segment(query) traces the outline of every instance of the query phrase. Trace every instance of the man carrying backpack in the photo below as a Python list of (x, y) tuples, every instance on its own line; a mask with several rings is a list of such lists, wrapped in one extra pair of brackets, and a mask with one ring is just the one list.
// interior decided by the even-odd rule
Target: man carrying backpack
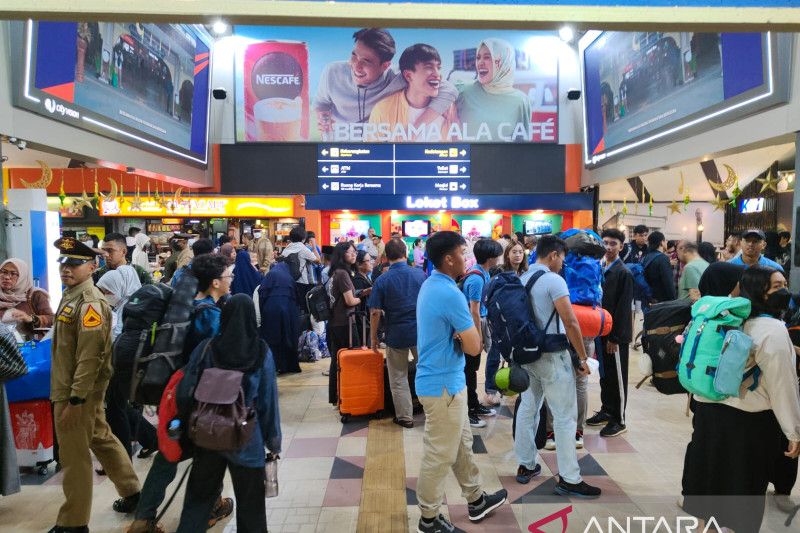
[(622, 261), (627, 264), (632, 263), (641, 263), (648, 250), (648, 240), (649, 230), (646, 225), (636, 225), (633, 230), (633, 239), (625, 246), (620, 255), (622, 257)]
[(629, 349), (629, 344), (632, 339), (631, 316), (634, 280), (632, 275), (622, 262), (619, 256), (624, 242), (624, 235), (619, 229), (608, 229), (603, 231), (602, 236), (607, 252), (601, 262), (604, 273), (602, 307), (610, 313), (613, 321), (612, 329), (608, 336), (601, 338), (603, 372), (600, 381), (602, 409), (585, 422), (590, 426), (606, 425), (600, 432), (601, 437), (613, 437), (625, 432), (624, 414), (627, 396)]
[[(497, 242), (489, 238), (476, 241), (473, 248), (473, 253), (477, 263), (474, 268), (466, 273), (462, 283), (462, 290), (467, 300), (472, 318), (476, 328), (481, 334), (483, 349), (488, 353), (491, 347), (491, 340), (486, 318), (487, 310), (482, 301), (483, 289), (490, 279), (489, 270), (495, 266), (503, 253), (503, 247)], [(481, 405), (477, 395), (477, 373), (480, 368), (480, 353), (473, 357), (466, 357), (465, 366), (466, 383), (468, 404), (468, 415), (471, 426), (478, 428), (486, 426), (486, 422), (478, 417), (483, 416), (492, 416), (496, 414), (495, 410)]]
[(667, 301), (671, 301), (676, 299), (676, 289), (672, 267), (669, 258), (665, 253), (667, 246), (667, 242), (663, 233), (656, 231), (648, 235), (648, 247), (649, 251), (642, 261), (642, 265), (644, 272), (644, 276), (650, 288), (653, 301), (648, 303), (655, 303)]
[[(217, 254), (204, 254), (195, 258), (192, 263), (191, 274), (198, 279), (198, 291), (193, 303), (196, 308), (201, 308), (194, 315), (191, 329), (184, 346), (184, 354), (189, 355), (200, 342), (216, 335), (219, 331), (221, 311), (215, 304), (230, 293), (230, 285), (233, 278), (233, 267), (226, 258)], [(162, 531), (155, 521), (158, 509), (164, 499), (167, 487), (174, 479), (177, 473), (177, 463), (168, 462), (160, 452), (155, 458), (144, 484), (135, 514), (135, 520), (127, 530), (127, 533), (150, 533)], [(233, 500), (229, 498), (218, 498), (208, 522), (209, 528), (233, 512)]]
[(315, 239), (308, 239), (308, 246), (303, 242), (306, 241), (307, 233), (303, 226), (294, 226), (290, 232), (289, 237), (290, 244), (286, 246), (280, 256), (289, 264), (291, 273), (296, 282), (297, 300), (298, 305), (302, 311), (305, 307), (306, 295), (313, 286), (314, 280), (309, 277), (308, 263), (320, 263), (321, 261), (317, 248)]
[(521, 364), (530, 376), (530, 386), (521, 396), (521, 402), (517, 412), (517, 422), (514, 448), (519, 464), (516, 480), (524, 485), (541, 472), (541, 466), (537, 462), (538, 454), (535, 442), (535, 434), (539, 424), (540, 410), (545, 398), (553, 416), (553, 426), (555, 435), (559, 477), (555, 492), (561, 495), (588, 498), (598, 498), (602, 490), (585, 483), (581, 478), (575, 445), (575, 438), (577, 426), (577, 405), (575, 372), (585, 375), (590, 373), (579, 324), (572, 308), (569, 291), (565, 280), (557, 274), (562, 269), (566, 251), (565, 241), (553, 235), (545, 235), (537, 242), (537, 261), (520, 280), (525, 285), (530, 278), (540, 272), (530, 291), (530, 301), (533, 308), (535, 325), (549, 335), (556, 335), (564, 331), (577, 354), (578, 360), (574, 365), (568, 349), (555, 352), (545, 352), (532, 362)]

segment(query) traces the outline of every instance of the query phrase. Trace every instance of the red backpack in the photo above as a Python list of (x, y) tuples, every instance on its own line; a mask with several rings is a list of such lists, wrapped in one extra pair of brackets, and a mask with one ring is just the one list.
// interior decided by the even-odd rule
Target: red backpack
[(163, 393), (159, 406), (158, 413), (159, 417), (157, 430), (158, 444), (160, 453), (170, 462), (180, 462), (183, 452), (179, 439), (172, 439), (168, 434), (168, 429), (170, 422), (178, 416), (177, 395), (177, 388), (185, 374), (183, 369), (178, 369), (171, 377)]

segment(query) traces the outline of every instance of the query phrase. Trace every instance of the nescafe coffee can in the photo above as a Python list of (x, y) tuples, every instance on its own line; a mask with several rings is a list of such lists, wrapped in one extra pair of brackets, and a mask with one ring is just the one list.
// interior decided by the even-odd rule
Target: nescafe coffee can
[(244, 55), (243, 77), (244, 93), (245, 133), (246, 141), (263, 141), (270, 142), (293, 141), (306, 141), (309, 137), (309, 109), (308, 54), (306, 42), (278, 41), (266, 41), (248, 46)]

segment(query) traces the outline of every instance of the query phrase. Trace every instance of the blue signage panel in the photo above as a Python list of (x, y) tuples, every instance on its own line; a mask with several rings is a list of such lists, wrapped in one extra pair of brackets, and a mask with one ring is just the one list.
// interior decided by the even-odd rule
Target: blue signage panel
[(382, 144), (318, 144), (318, 161), (334, 161), (338, 162), (355, 161), (393, 161), (393, 144)]
[(355, 162), (318, 162), (318, 177), (338, 176), (357, 177), (393, 177), (393, 162), (353, 161)]
[(394, 157), (398, 161), (464, 161), (468, 162), (470, 159), (470, 146), (467, 144), (443, 144), (434, 146), (426, 144), (413, 144), (396, 144)]
[(470, 177), (470, 162), (404, 162), (398, 161), (395, 165), (395, 176), (399, 178), (402, 177), (442, 177), (446, 176), (457, 177)]
[(335, 195), (339, 194), (344, 195), (348, 195), (352, 193), (365, 194), (379, 194), (384, 195), (393, 193), (394, 185), (392, 178), (319, 178), (319, 188), (320, 194)]
[(463, 178), (431, 179), (419, 178), (397, 178), (395, 181), (395, 194), (399, 195), (406, 194), (424, 195), (427, 194), (466, 194), (469, 190), (469, 178)]

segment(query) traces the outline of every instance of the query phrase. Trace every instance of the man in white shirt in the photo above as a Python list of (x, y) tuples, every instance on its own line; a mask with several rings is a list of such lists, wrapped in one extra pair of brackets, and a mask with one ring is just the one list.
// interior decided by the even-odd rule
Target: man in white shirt
[(303, 243), (306, 239), (307, 233), (303, 226), (296, 226), (290, 231), (289, 238), (290, 244), (285, 247), (281, 255), (285, 260), (293, 254), (297, 254), (300, 276), (296, 278), (297, 302), (300, 307), (305, 307), (305, 295), (312, 288), (314, 281), (313, 275), (309, 272), (311, 269), (309, 263), (320, 263), (321, 259), (318, 253), (315, 239), (310, 239), (307, 246)]

